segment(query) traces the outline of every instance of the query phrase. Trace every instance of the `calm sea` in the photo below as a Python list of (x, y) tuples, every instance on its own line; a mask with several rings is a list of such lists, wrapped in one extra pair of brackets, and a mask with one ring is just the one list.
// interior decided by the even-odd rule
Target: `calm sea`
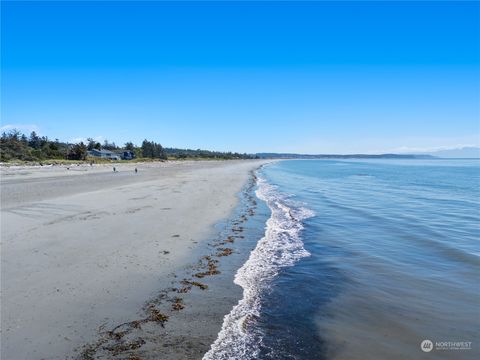
[[(368, 160), (348, 161), (326, 160), (297, 160), (273, 163), (259, 171), (257, 195), (268, 207), (270, 216), (265, 227), (265, 234), (236, 275), (235, 282), (244, 288), (244, 297), (225, 318), (222, 331), (205, 359), (446, 359), (480, 359), (480, 160)], [(430, 339), (432, 346), (421, 350), (421, 342)]]

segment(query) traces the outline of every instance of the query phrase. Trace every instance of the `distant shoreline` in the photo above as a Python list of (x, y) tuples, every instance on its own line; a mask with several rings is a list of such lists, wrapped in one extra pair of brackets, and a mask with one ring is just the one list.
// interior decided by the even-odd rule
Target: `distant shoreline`
[[(130, 160), (112, 160), (93, 158), (89, 158), (85, 160), (74, 160), (52, 159), (37, 161), (28, 161), (14, 160), (6, 162), (0, 162), (0, 167), (34, 167), (57, 166), (99, 166), (137, 164), (172, 163), (178, 162), (219, 161), (230, 161), (253, 160), (255, 159), (233, 159), (211, 158), (194, 158), (172, 159), (161, 160), (157, 159), (148, 159), (142, 158)], [(292, 160), (297, 159), (306, 160), (310, 159), (314, 160), (329, 159), (398, 159), (439, 160), (459, 160), (480, 159), (480, 158), (443, 158), (431, 156), (405, 155), (341, 155), (301, 155), (291, 154), (290, 156), (281, 154), (269, 156), (264, 156), (263, 154), (259, 154), (258, 160)]]

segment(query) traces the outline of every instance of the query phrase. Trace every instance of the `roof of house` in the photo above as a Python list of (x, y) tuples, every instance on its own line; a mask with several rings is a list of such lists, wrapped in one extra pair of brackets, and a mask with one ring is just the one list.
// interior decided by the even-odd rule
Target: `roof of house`
[(113, 155), (118, 155), (118, 154), (112, 151), (108, 150), (103, 150), (105, 149), (100, 150), (96, 149), (93, 149), (89, 152), (98, 153), (96, 154)]
[(100, 154), (116, 154), (112, 151), (108, 150), (103, 150), (93, 149), (89, 151), (94, 152)]

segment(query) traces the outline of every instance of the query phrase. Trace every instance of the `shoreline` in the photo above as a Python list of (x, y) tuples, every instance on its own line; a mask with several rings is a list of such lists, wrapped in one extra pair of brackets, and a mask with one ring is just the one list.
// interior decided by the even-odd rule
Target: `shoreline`
[(209, 242), (193, 250), (189, 265), (172, 272), (170, 286), (159, 291), (157, 295), (143, 305), (143, 317), (121, 324), (109, 330), (105, 329), (100, 333), (97, 342), (83, 347), (78, 359), (94, 359), (98, 358), (125, 359), (158, 359), (160, 353), (162, 360), (179, 359), (202, 359), (217, 338), (222, 326), (224, 318), (243, 296), (243, 289), (233, 281), (238, 270), (246, 260), (262, 235), (267, 214), (256, 216), (258, 206), (254, 191), (256, 187), (256, 168), (251, 170), (248, 181), (237, 195), (239, 202), (231, 215), (216, 224)]
[[(209, 316), (208, 305), (198, 299), (211, 291), (202, 289), (204, 282), (208, 285), (213, 274), (220, 271), (219, 277), (235, 275), (219, 269), (216, 261), (231, 255), (232, 237), (209, 244), (208, 240), (217, 233), (212, 224), (237, 222), (228, 220), (239, 208), (237, 194), (245, 189), (245, 182), (251, 177), (250, 173), (266, 161), (211, 162), (161, 167), (161, 175), (156, 168), (139, 172), (145, 177), (130, 183), (125, 174), (126, 185), (118, 185), (115, 178), (113, 188), (99, 186), (98, 190), (55, 196), (47, 192), (43, 201), (38, 202), (39, 194), (27, 192), (24, 201), (19, 201), (10, 191), (51, 182), (51, 177), (20, 180), (2, 179), (2, 193), (7, 192), (6, 200), (2, 195), (2, 237), (3, 241), (2, 282), (3, 299), (2, 314), (2, 354), (7, 357), (15, 351), (16, 358), (40, 359), (93, 358), (95, 344), (101, 340), (100, 350), (109, 358), (121, 358), (136, 352), (142, 354), (141, 359), (149, 359), (149, 353), (171, 348), (173, 358), (179, 358), (178, 349), (183, 347), (186, 356), (203, 355), (217, 336), (223, 317), (231, 308), (231, 300), (216, 308), (217, 312), (224, 311), (217, 324), (210, 324), (210, 335), (194, 344), (183, 344), (195, 330), (204, 332)], [(193, 257), (208, 247), (216, 252), (195, 266), (191, 266)], [(177, 342), (158, 344), (158, 330), (165, 331), (169, 339), (177, 338)], [(170, 195), (161, 198), (162, 206), (154, 206), (150, 202), (157, 201), (152, 193), (170, 191)], [(199, 314), (205, 317), (200, 328), (189, 325)], [(174, 288), (172, 281), (177, 283), (175, 297), (165, 294)], [(188, 272), (200, 275), (183, 282)], [(162, 239), (148, 242), (144, 239), (153, 235)], [(73, 184), (88, 177), (74, 176)], [(182, 208), (173, 217), (174, 206)], [(106, 173), (97, 176), (112, 178), (112, 174)], [(131, 201), (136, 202), (136, 207), (125, 206)], [(23, 231), (16, 235), (14, 230), (21, 226)], [(157, 218), (167, 213), (166, 220)], [(136, 233), (136, 240), (128, 241)], [(61, 234), (70, 239), (59, 239)], [(154, 289), (167, 289), (158, 293)], [(46, 257), (49, 261), (38, 261)], [(145, 219), (137, 217), (142, 213)], [(129, 217), (136, 217), (131, 223)], [(68, 189), (72, 184), (63, 185)]]

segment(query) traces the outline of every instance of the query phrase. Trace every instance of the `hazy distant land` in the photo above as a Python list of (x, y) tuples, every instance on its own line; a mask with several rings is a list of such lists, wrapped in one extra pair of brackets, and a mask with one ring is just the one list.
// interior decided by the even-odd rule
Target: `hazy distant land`
[(480, 158), (480, 147), (459, 147), (461, 148), (448, 149), (429, 152), (406, 154), (387, 153), (383, 154), (308, 154), (286, 153), (259, 153), (255, 154), (260, 158), (305, 159), (381, 159), (379, 158), (388, 159), (424, 159), (447, 158)]

